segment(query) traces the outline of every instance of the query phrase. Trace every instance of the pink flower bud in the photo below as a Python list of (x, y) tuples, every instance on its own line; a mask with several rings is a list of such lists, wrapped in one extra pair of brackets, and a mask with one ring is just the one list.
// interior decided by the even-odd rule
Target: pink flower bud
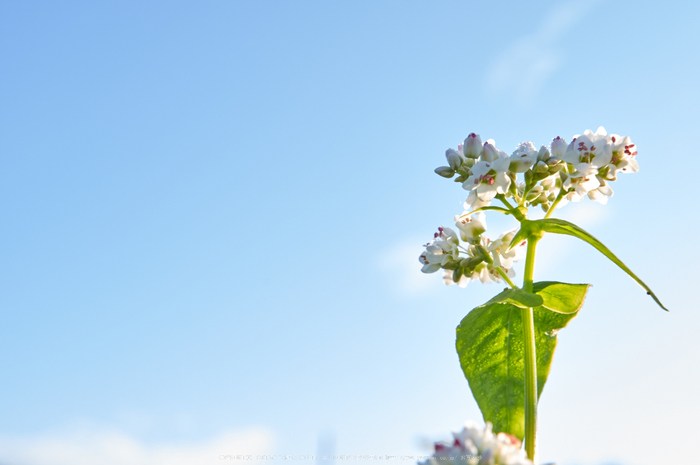
[(564, 139), (559, 136), (552, 140), (551, 149), (551, 155), (558, 157), (563, 157), (565, 153), (567, 148), (567, 144)]
[(464, 153), (465, 157), (477, 159), (481, 154), (483, 149), (481, 140), (480, 136), (472, 132), (465, 140), (464, 145)]

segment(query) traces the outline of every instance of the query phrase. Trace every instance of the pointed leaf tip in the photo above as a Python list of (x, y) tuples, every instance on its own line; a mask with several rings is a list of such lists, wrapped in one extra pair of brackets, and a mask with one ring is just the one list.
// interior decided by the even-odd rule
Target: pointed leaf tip
[(542, 282), (537, 282), (533, 284), (533, 291), (543, 298), (543, 307), (558, 313), (567, 314), (577, 313), (582, 307), (590, 284), (573, 284), (550, 281), (544, 281)]
[(549, 218), (539, 220), (529, 221), (529, 223), (537, 223), (541, 231), (558, 234), (568, 235), (576, 237), (591, 245), (599, 251), (624, 271), (646, 290), (646, 291), (663, 310), (668, 311), (651, 289), (618, 258), (601, 242), (589, 233), (578, 226), (565, 220)]

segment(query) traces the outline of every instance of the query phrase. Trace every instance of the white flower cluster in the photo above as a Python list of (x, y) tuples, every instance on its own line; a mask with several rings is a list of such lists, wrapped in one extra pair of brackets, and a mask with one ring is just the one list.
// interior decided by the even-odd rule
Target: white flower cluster
[(566, 177), (562, 176), (566, 200), (579, 201), (586, 195), (591, 199), (604, 204), (614, 194), (608, 183), (616, 180), (618, 172), (638, 172), (639, 166), (636, 157), (637, 153), (636, 147), (627, 136), (623, 137), (613, 134), (608, 135), (605, 128), (601, 127), (594, 133), (588, 130), (582, 135), (577, 135), (567, 147), (561, 158), (567, 163)]
[[(639, 167), (635, 157), (638, 153), (630, 138), (608, 133), (602, 126), (594, 133), (587, 129), (583, 135), (576, 135), (568, 145), (563, 138), (556, 137), (549, 147), (543, 145), (538, 151), (532, 142), (522, 142), (510, 156), (495, 147), (495, 142), (491, 139), (482, 144), (480, 136), (472, 132), (457, 149), (447, 149), (446, 156), (449, 166), (438, 167), (435, 171), (441, 176), (451, 178), (457, 175), (454, 181), (462, 183), (463, 188), (469, 192), (465, 205), (465, 209), (475, 209), (490, 205), (492, 200), (499, 194), (507, 198), (513, 197), (519, 205), (528, 206), (541, 205), (546, 212), (562, 192), (559, 207), (569, 201), (580, 201), (585, 196), (603, 204), (614, 194), (608, 183), (616, 180), (618, 172), (637, 172)], [(524, 172), (524, 182), (518, 182), (516, 176)]]
[(456, 284), (464, 288), (472, 280), (478, 280), (483, 283), (500, 282), (502, 278), (498, 270), (499, 267), (508, 277), (516, 276), (512, 268), (514, 261), (524, 258), (525, 254), (524, 244), (515, 247), (509, 251), (507, 249), (516, 231), (512, 231), (502, 234), (497, 240), (493, 241), (481, 235), (486, 230), (484, 215), (479, 213), (471, 215), (455, 216), (456, 224), (460, 231), (460, 235), (450, 228), (440, 227), (431, 242), (425, 245), (425, 251), (419, 256), (419, 260), (423, 265), (421, 272), (430, 273), (443, 269), (443, 280), (447, 285)]
[[(482, 236), (486, 229), (485, 220), (480, 209), (497, 208), (491, 206), (492, 199), (500, 199), (506, 207), (499, 210), (524, 218), (522, 210), (539, 205), (546, 213), (556, 206), (561, 207), (569, 201), (581, 201), (585, 196), (604, 204), (614, 194), (609, 184), (616, 179), (619, 172), (637, 172), (639, 167), (635, 157), (638, 152), (629, 137), (609, 134), (601, 127), (594, 133), (587, 129), (583, 135), (576, 135), (568, 145), (562, 137), (555, 137), (549, 147), (543, 145), (538, 151), (532, 142), (522, 142), (510, 156), (497, 148), (494, 141), (490, 139), (483, 144), (479, 135), (471, 133), (457, 149), (447, 149), (446, 154), (448, 165), (437, 168), (436, 173), (447, 178), (455, 178), (469, 194), (464, 204), (465, 212), (455, 217), (455, 223), (460, 232), (460, 237), (451, 229), (441, 227), (419, 258), (424, 273), (433, 273), (443, 268), (443, 282), (465, 287), (470, 280), (479, 280), (484, 283), (501, 281), (504, 275), (513, 277), (512, 262), (525, 257), (524, 243), (507, 250), (515, 231), (503, 234), (494, 242)], [(524, 180), (517, 180), (521, 172)], [(509, 204), (511, 198), (515, 205)]]
[(499, 433), (495, 435), (492, 431), (492, 424), (487, 422), (485, 429), (479, 428), (474, 422), (467, 422), (461, 432), (453, 434), (453, 443), (435, 443), (435, 453), (427, 460), (417, 464), (422, 465), (533, 465), (533, 462), (528, 459), (526, 453), (520, 448), (521, 442), (514, 436), (504, 433)]

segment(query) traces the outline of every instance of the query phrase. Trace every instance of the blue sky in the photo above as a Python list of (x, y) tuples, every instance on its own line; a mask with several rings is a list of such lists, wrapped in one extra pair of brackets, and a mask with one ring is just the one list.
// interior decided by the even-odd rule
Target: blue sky
[[(562, 465), (643, 464), (682, 461), (695, 454), (690, 439), (698, 434), (698, 347), (694, 330), (700, 322), (694, 302), (698, 255), (694, 176), (700, 169), (692, 144), (698, 126), (699, 6), (681, 2), (502, 2), (494, 5), (449, 1), (430, 6), (422, 2), (1, 2), (0, 7), (0, 248), (0, 374), (0, 461), (9, 465), (221, 463), (220, 454), (314, 455), (321, 444), (338, 454), (419, 454), (425, 441), (444, 438), (468, 419), (481, 420), (454, 352), (454, 329), (468, 310), (488, 300), (500, 287), (472, 284), (466, 290), (443, 286), (437, 275), (421, 275), (417, 256), (436, 228), (461, 213), (466, 191), (431, 172), (444, 162), (444, 151), (475, 131), (509, 152), (526, 139), (539, 145), (604, 125), (611, 132), (630, 135), (639, 148), (640, 173), (620, 178), (607, 206), (586, 202), (562, 208), (562, 217), (579, 223), (604, 242), (655, 290), (671, 312), (661, 312), (636, 284), (590, 249), (566, 239), (546, 238), (540, 248), (536, 278), (594, 283), (583, 311), (560, 335), (551, 375), (540, 403), (540, 458)], [(492, 231), (514, 225), (489, 217)]]

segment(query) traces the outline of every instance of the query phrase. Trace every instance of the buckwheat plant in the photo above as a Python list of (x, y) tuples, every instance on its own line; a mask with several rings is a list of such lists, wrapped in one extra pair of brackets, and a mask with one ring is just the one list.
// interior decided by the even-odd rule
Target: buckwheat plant
[[(497, 148), (493, 139), (482, 144), (480, 136), (472, 132), (456, 150), (448, 148), (446, 155), (448, 165), (437, 168), (434, 172), (446, 178), (454, 178), (468, 193), (462, 214), (455, 216), (455, 229), (440, 227), (419, 258), (424, 274), (442, 270), (444, 283), (464, 287), (471, 281), (506, 283), (508, 287), (486, 303), (473, 309), (458, 325), (456, 345), (462, 369), (485, 420), (493, 425), (493, 431), (510, 435), (524, 442), (527, 458), (535, 460), (537, 402), (548, 376), (558, 333), (581, 309), (590, 284), (571, 284), (552, 281), (533, 282), (535, 254), (538, 243), (546, 233), (570, 235), (588, 243), (617, 265), (642, 286), (661, 308), (666, 309), (647, 285), (639, 278), (600, 241), (573, 223), (552, 217), (554, 211), (570, 201), (582, 201), (584, 197), (605, 204), (613, 194), (611, 185), (621, 173), (638, 172), (637, 151), (629, 137), (609, 134), (601, 126), (595, 133), (588, 130), (572, 139), (570, 143), (559, 137), (538, 150), (531, 142), (522, 142), (510, 156)], [(521, 224), (518, 229), (502, 233), (495, 239), (486, 238), (486, 211), (513, 216)], [(514, 282), (513, 262), (525, 259), (523, 283), (519, 288)], [(543, 219), (528, 219), (529, 209), (538, 206), (546, 213)]]

